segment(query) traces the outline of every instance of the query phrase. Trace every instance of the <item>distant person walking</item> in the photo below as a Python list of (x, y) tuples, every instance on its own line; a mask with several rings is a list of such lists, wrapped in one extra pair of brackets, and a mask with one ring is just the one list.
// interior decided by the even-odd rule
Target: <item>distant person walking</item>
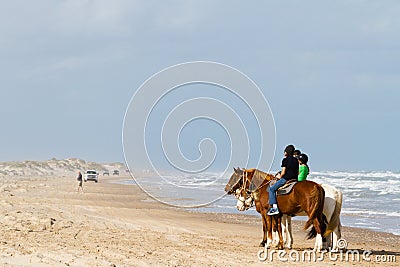
[(79, 193), (80, 188), (81, 189), (83, 194), (84, 190), (83, 192), (83, 179), (82, 175), (80, 171), (78, 171), (78, 175), (77, 180), (79, 183), (77, 192)]

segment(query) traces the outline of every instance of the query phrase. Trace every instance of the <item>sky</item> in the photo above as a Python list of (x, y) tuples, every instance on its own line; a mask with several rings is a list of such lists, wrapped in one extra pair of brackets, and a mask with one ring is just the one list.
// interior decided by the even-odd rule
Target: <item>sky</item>
[[(279, 168), (285, 145), (293, 144), (309, 155), (311, 170), (388, 171), (400, 171), (399, 119), (400, 79), (400, 2), (396, 0), (376, 1), (359, 0), (347, 1), (178, 1), (80, 0), (56, 1), (52, 0), (24, 1), (0, 1), (0, 112), (1, 116), (0, 161), (45, 160), (53, 157), (60, 158), (79, 157), (87, 160), (105, 162), (124, 161), (121, 135), (125, 112), (132, 96), (142, 83), (154, 74), (169, 66), (190, 61), (211, 61), (226, 64), (243, 72), (257, 84), (268, 101), (274, 117), (276, 128), (276, 153), (273, 164), (274, 169)], [(206, 132), (215, 132), (216, 140), (227, 134), (214, 126), (199, 125)], [(197, 152), (191, 155), (191, 145), (182, 145), (188, 158), (196, 158)], [(228, 147), (222, 139), (222, 151)]]

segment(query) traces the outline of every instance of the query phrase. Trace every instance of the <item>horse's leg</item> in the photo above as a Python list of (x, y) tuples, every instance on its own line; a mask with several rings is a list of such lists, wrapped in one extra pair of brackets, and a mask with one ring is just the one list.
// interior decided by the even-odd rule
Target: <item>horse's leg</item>
[(331, 250), (332, 252), (336, 252), (338, 251), (337, 240), (338, 242), (339, 231), (339, 227), (337, 226), (332, 233), (331, 244)]
[(278, 249), (283, 249), (283, 238), (282, 233), (281, 216), (279, 215), (275, 215), (277, 216), (274, 216), (276, 221), (279, 238), (279, 242), (277, 246)]
[(279, 236), (276, 228), (273, 228), (272, 232), (272, 236), (273, 242), (272, 240), (272, 245), (275, 246), (279, 243)]
[(272, 216), (265, 215), (267, 224), (267, 242), (265, 246), (266, 248), (270, 248), (272, 241), (272, 218), (271, 218)]
[(289, 249), (291, 249), (293, 244), (292, 228), (291, 221), (291, 216), (287, 215), (283, 215), (282, 218), (282, 230), (283, 234), (284, 246)]
[(332, 235), (332, 251), (337, 252), (339, 250), (337, 244), (338, 241), (341, 237), (341, 225), (340, 218), (336, 227), (335, 227), (333, 232)]
[(273, 217), (272, 221), (273, 225), (272, 226), (272, 237), (273, 239), (272, 244), (273, 246), (277, 246), (279, 242), (279, 237), (277, 223), (275, 219)]
[(288, 217), (287, 215), (283, 214), (281, 218), (282, 233), (283, 237), (283, 242), (285, 247), (287, 247), (288, 235), (287, 223)]
[(326, 217), (323, 213), (322, 215), (323, 219), (323, 223), (324, 227), (322, 227), (321, 232), (322, 230), (321, 234), (322, 238), (322, 245), (321, 249), (328, 249), (328, 247), (327, 245), (330, 241), (330, 236), (332, 235), (325, 236), (326, 232), (327, 224), (328, 222)]
[(314, 219), (313, 225), (317, 234), (314, 248), (314, 251), (320, 252), (322, 248), (323, 244), (323, 240), (322, 235), (325, 231), (325, 226), (322, 216), (318, 216), (318, 218)]
[(263, 211), (259, 212), (261, 213), (263, 228), (263, 238), (261, 244), (260, 242), (260, 247), (264, 247), (267, 241), (267, 229), (268, 231), (267, 226), (266, 211), (261, 210)]
[(321, 251), (323, 244), (322, 236), (321, 234), (317, 234), (316, 239), (315, 245), (313, 250), (319, 252)]
[(332, 233), (326, 236), (326, 242), (323, 242), (323, 249), (327, 249), (332, 248), (332, 239), (333, 231)]

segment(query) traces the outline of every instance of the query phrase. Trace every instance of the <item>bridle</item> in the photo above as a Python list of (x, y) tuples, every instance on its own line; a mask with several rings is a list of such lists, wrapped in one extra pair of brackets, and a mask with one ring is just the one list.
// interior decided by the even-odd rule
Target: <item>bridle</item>
[[(247, 171), (243, 170), (242, 179), (241, 177), (242, 182), (241, 186), (237, 189), (236, 190), (234, 194), (236, 199), (242, 203), (242, 208), (243, 206), (245, 211), (246, 210), (254, 206), (254, 203), (257, 199), (256, 195), (258, 194), (259, 190), (268, 185), (273, 179), (270, 180), (253, 191), (249, 191), (246, 187), (246, 183), (249, 182), (251, 183), (251, 181), (248, 177)], [(241, 193), (243, 192), (244, 194)]]

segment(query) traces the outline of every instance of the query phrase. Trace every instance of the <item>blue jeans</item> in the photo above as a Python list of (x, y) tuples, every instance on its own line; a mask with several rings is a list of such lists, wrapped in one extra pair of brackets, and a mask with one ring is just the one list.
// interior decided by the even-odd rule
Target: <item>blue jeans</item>
[(281, 178), (273, 185), (269, 187), (269, 203), (270, 205), (275, 204), (277, 204), (276, 191), (279, 187), (283, 186), (287, 181), (286, 179), (282, 178)]

